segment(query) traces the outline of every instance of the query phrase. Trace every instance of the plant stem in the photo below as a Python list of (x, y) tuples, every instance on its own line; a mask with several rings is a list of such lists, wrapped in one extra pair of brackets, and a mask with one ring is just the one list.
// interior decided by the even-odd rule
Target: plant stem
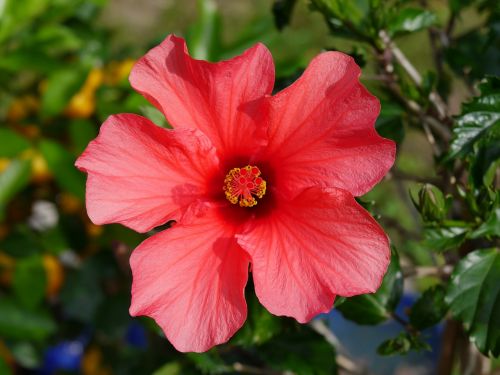
[[(388, 34), (385, 30), (380, 30), (379, 36), (387, 49), (389, 49), (396, 60), (403, 68), (409, 76), (419, 88), (422, 86), (422, 78), (420, 74), (417, 70), (404, 54), (399, 48), (391, 39)], [(439, 119), (443, 120), (448, 117), (448, 110), (446, 104), (436, 91), (433, 90), (429, 95), (429, 99), (435, 108), (438, 114)]]

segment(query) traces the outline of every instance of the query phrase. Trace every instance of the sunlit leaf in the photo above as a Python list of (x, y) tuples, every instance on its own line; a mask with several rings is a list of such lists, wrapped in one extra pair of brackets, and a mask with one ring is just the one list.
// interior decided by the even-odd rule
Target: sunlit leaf
[(453, 272), (445, 301), (450, 305), (450, 310), (454, 317), (462, 321), (467, 332), (480, 351), (486, 355), (490, 352), (494, 356), (500, 356), (500, 302), (500, 284), (499, 280), (500, 270), (500, 253), (498, 249), (484, 249), (471, 252), (457, 264)]
[(396, 16), (390, 21), (388, 26), (389, 32), (393, 35), (415, 32), (429, 27), (436, 23), (437, 18), (435, 14), (427, 10), (421, 9), (411, 8), (407, 8), (397, 12)]

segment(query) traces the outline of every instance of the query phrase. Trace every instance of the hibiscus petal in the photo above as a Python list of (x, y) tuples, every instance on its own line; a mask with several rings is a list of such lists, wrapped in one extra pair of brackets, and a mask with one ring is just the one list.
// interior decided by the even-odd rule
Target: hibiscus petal
[(259, 104), (259, 99), (272, 92), (274, 81), (274, 67), (271, 54), (264, 45), (258, 44), (231, 60), (214, 63), (193, 59), (189, 56), (186, 45), (183, 39), (171, 35), (137, 62), (130, 75), (131, 85), (154, 105), (164, 113), (170, 123), (176, 128), (197, 128), (209, 137), (218, 151), (222, 153), (239, 153), (243, 154), (253, 151), (263, 140), (257, 136), (263, 132), (256, 127), (262, 124), (255, 119), (263, 111)]
[(81, 170), (88, 173), (86, 196), (87, 211), (90, 218), (95, 224), (120, 223), (139, 232), (145, 232), (172, 219), (179, 220), (192, 204), (203, 198), (207, 191), (207, 180), (217, 167), (218, 161), (211, 143), (202, 133), (184, 130), (173, 131), (160, 128), (144, 117), (130, 114), (122, 114), (109, 117), (102, 126), (98, 137), (90, 143), (85, 151), (76, 162), (76, 166)]
[(391, 141), (380, 137), (373, 128), (380, 109), (379, 101), (367, 91), (359, 82), (360, 70), (352, 58), (339, 52), (328, 52), (320, 55), (314, 59), (304, 73), (294, 84), (270, 98), (270, 121), (268, 155), (265, 159), (274, 160), (275, 168), (280, 171), (280, 181), (287, 181), (283, 189), (299, 192), (306, 187), (319, 185), (338, 187), (349, 191), (356, 196), (366, 193), (383, 177), (392, 166), (395, 156), (395, 144)]
[(390, 251), (387, 237), (373, 218), (357, 203), (349, 192), (338, 189), (309, 188), (305, 190), (292, 201), (281, 201), (273, 212), (250, 223), (242, 234), (237, 235), (238, 242), (251, 256), (252, 270), (256, 293), (262, 304), (273, 314), (291, 316), (301, 322), (306, 322), (318, 314), (328, 312), (332, 307), (335, 295), (349, 296), (375, 292), (380, 285), (390, 260)]
[(249, 261), (248, 255), (238, 246), (234, 237), (235, 230), (219, 219), (214, 209), (208, 208), (205, 213), (188, 224), (179, 224), (146, 240), (133, 251), (130, 261), (133, 274), (131, 316), (146, 315), (154, 318), (172, 344), (180, 351), (188, 351), (203, 352), (218, 344), (226, 342), (242, 325), (246, 318), (246, 303), (244, 297), (244, 289), (247, 281)]

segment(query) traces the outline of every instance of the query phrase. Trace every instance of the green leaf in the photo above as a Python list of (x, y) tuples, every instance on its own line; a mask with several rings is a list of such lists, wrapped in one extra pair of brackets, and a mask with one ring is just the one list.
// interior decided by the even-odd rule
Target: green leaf
[(482, 249), (470, 253), (457, 264), (452, 274), (445, 301), (449, 304), (452, 315), (463, 322), (471, 340), (483, 354), (487, 355), (491, 354), (496, 357), (500, 355), (500, 284), (499, 280), (500, 270), (500, 254), (498, 249)]
[(46, 275), (41, 256), (34, 255), (26, 258), (22, 258), (17, 261), (15, 267), (12, 286), (14, 294), (20, 302), (21, 304), (30, 309), (32, 309), (38, 305), (44, 299), (46, 284)]
[(469, 228), (465, 226), (448, 226), (450, 227), (426, 228), (425, 227), (424, 234), (425, 239), (423, 244), (436, 251), (443, 251), (453, 249), (457, 249), (465, 240), (469, 232)]
[(161, 367), (155, 371), (152, 375), (181, 375), (182, 373), (182, 368), (178, 362), (169, 362)]
[(69, 134), (71, 138), (75, 153), (78, 154), (82, 153), (90, 141), (96, 138), (98, 132), (97, 129), (91, 121), (81, 119), (72, 121), (69, 126)]
[(470, 176), (474, 186), (478, 187), (482, 185), (489, 186), (493, 186), (494, 180), (496, 176), (496, 172), (500, 165), (500, 136), (492, 132), (489, 137), (480, 140), (476, 148), (477, 152), (476, 156), (472, 162), (470, 168)]
[(140, 107), (140, 109), (143, 115), (149, 119), (154, 123), (159, 126), (165, 128), (171, 128), (171, 127), (167, 122), (165, 117), (161, 111), (160, 111), (156, 108), (150, 105), (144, 105)]
[(63, 64), (59, 61), (49, 56), (43, 51), (31, 48), (32, 49), (24, 48), (20, 48), (11, 52), (6, 56), (2, 56), (0, 59), (0, 71), (3, 70), (10, 72), (32, 71), (35, 72), (48, 74), (62, 68)]
[(458, 157), (462, 158), (477, 154), (477, 150), (474, 146), (482, 139), (489, 139), (493, 142), (500, 141), (500, 78), (496, 77), (489, 77), (480, 85), (481, 95), (475, 98), (470, 102), (463, 105), (462, 112), (455, 120), (455, 125), (453, 129), (454, 137), (450, 147), (450, 152), (446, 160)]
[(259, 347), (259, 354), (265, 362), (267, 366), (278, 371), (304, 375), (329, 375), (337, 373), (334, 348), (325, 341), (323, 337), (318, 335), (309, 328), (304, 326), (299, 326), (274, 338), (265, 344)]
[(403, 141), (405, 134), (405, 130), (403, 120), (404, 112), (402, 108), (398, 105), (394, 103), (390, 102), (383, 102), (380, 114), (378, 118), (375, 126), (378, 133), (382, 136), (393, 140), (397, 143), (401, 143)]
[(54, 116), (62, 112), (69, 102), (71, 98), (80, 88), (84, 82), (87, 76), (88, 70), (87, 70), (78, 66), (74, 67), (55, 71), (48, 79), (46, 91), (44, 93), (42, 99), (42, 106), (41, 111), (44, 116)]
[(57, 142), (49, 140), (43, 140), (40, 144), (40, 150), (46, 160), (49, 167), (61, 189), (68, 191), (77, 197), (83, 200), (85, 195), (85, 176), (77, 170), (74, 164), (76, 158), (68, 151)]
[(8, 167), (0, 175), (0, 220), (3, 219), (4, 212), (7, 205), (11, 198), (21, 190), (28, 184), (31, 173), (31, 161), (16, 159), (11, 161)]
[(186, 357), (190, 359), (201, 372), (202, 373), (215, 374), (228, 373), (232, 370), (228, 365), (227, 366), (219, 355), (216, 349), (213, 349), (209, 351), (204, 353), (187, 353)]
[(487, 237), (492, 236), (496, 237), (500, 237), (500, 208), (495, 208), (490, 214), (487, 220), (478, 228), (471, 234), (471, 238)]
[(30, 143), (22, 136), (10, 129), (6, 128), (0, 128), (0, 136), (1, 142), (0, 153), (0, 157), (11, 158), (18, 156), (22, 151), (24, 151), (30, 147)]
[(56, 326), (54, 322), (48, 314), (44, 310), (36, 311), (30, 311), (18, 305), (13, 301), (5, 297), (0, 297), (0, 335), (8, 339), (31, 340), (39, 341), (44, 339), (55, 332)]
[(244, 346), (251, 347), (262, 344), (270, 340), (280, 332), (282, 328), (282, 320), (278, 317), (271, 314), (261, 305), (254, 293), (247, 292), (246, 298), (248, 306), (248, 318), (244, 325), (234, 337), (233, 342)]
[(311, 0), (311, 4), (312, 8), (320, 12), (334, 35), (338, 37), (343, 37), (355, 40), (366, 41), (370, 41), (371, 30), (367, 23), (370, 19), (369, 15), (370, 7), (369, 0)]
[(25, 0), (21, 2), (16, 0), (5, 0), (0, 3), (0, 42), (1, 42), (20, 30), (25, 26), (30, 24), (34, 18), (41, 14), (46, 8), (49, 2), (48, 0)]
[(388, 319), (396, 307), (402, 294), (403, 284), (403, 279), (399, 262), (399, 257), (394, 249), (391, 258), (391, 262), (381, 285), (377, 292), (373, 294), (368, 294), (347, 298), (345, 302), (338, 306), (338, 310), (342, 313), (344, 317), (359, 324), (368, 325), (373, 325), (378, 324)]
[(444, 287), (440, 285), (437, 285), (426, 290), (415, 303), (411, 309), (409, 316), (409, 319), (412, 326), (419, 330), (422, 330), (433, 326), (441, 321), (447, 312), (448, 308), (445, 302), (445, 297), (446, 291)]
[(13, 375), (11, 368), (7, 364), (2, 356), (0, 356), (0, 374), (5, 375)]
[(275, 24), (278, 30), (281, 30), (290, 23), (291, 16), (297, 0), (275, 0), (272, 7), (272, 10), (274, 17)]
[(429, 27), (435, 24), (437, 19), (435, 14), (427, 10), (412, 8), (407, 8), (397, 12), (395, 17), (389, 21), (388, 30), (392, 36), (401, 34), (410, 33), (418, 31)]
[(220, 31), (221, 24), (220, 15), (217, 9), (217, 4), (212, 0), (197, 0), (198, 17), (196, 21), (188, 31), (187, 36), (187, 42), (191, 56), (198, 59), (214, 61), (219, 56), (217, 56), (220, 49), (220, 42), (221, 38)]
[(377, 349), (378, 354), (386, 356), (391, 355), (403, 355), (407, 354), (411, 350), (419, 351), (426, 350), (431, 350), (430, 346), (419, 337), (410, 334), (406, 332), (403, 332), (394, 338), (384, 341)]

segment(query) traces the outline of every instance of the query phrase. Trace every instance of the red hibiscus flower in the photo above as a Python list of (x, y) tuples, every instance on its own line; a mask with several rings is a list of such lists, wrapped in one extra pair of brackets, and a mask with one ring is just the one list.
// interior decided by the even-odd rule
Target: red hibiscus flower
[(359, 82), (360, 69), (351, 57), (338, 52), (324, 52), (314, 59), (301, 77), (289, 87), (273, 96), (274, 68), (270, 52), (260, 43), (236, 58), (215, 64), (191, 59), (183, 39), (170, 35), (162, 44), (154, 48), (138, 61), (130, 75), (131, 85), (164, 114), (174, 129), (167, 130), (138, 115), (122, 114), (109, 117), (102, 126), (99, 135), (76, 162), (77, 167), (88, 174), (86, 203), (89, 217), (95, 224), (120, 223), (139, 232), (146, 232), (171, 220), (177, 221), (174, 226), (147, 239), (134, 250), (130, 260), (133, 275), (131, 315), (148, 315), (155, 319), (177, 350), (201, 352), (226, 341), (243, 325), (247, 315), (244, 294), (250, 263), (256, 294), (263, 305), (273, 314), (293, 317), (300, 322), (307, 322), (316, 315), (331, 310), (335, 295), (348, 296), (374, 292), (379, 286), (389, 262), (390, 253), (387, 236), (375, 221), (353, 198), (370, 190), (386, 173), (394, 162), (395, 144), (377, 134), (373, 126), (379, 111), (379, 102)]

